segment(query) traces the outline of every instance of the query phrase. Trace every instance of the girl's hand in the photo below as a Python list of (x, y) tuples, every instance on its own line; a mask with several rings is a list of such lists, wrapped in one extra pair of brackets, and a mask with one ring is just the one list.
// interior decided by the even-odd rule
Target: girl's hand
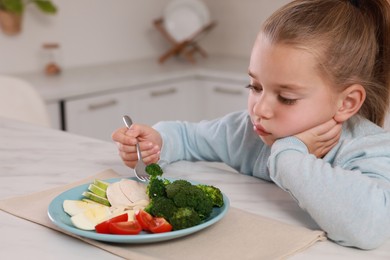
[(321, 158), (327, 154), (338, 142), (341, 135), (342, 129), (342, 124), (337, 122), (333, 119), (322, 124), (299, 134), (294, 136), (298, 138), (308, 147), (309, 153), (314, 154), (317, 158)]
[(162, 140), (161, 136), (157, 131), (150, 127), (145, 125), (133, 124), (130, 128), (124, 127), (118, 129), (112, 133), (112, 140), (116, 142), (119, 152), (119, 154), (123, 162), (129, 167), (134, 168), (138, 160), (136, 149), (136, 143), (138, 142), (140, 147), (143, 158), (145, 164), (156, 163), (159, 159), (160, 151), (162, 144)]

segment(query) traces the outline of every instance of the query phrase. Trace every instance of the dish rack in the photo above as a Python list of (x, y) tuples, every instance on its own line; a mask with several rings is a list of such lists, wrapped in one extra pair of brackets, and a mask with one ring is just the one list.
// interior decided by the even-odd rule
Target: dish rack
[(173, 56), (182, 56), (192, 63), (196, 62), (194, 55), (195, 53), (199, 53), (202, 57), (206, 58), (207, 54), (205, 50), (200, 47), (198, 42), (201, 39), (216, 26), (216, 22), (212, 21), (203, 26), (187, 38), (181, 41), (177, 41), (174, 37), (173, 38), (165, 28), (164, 23), (164, 18), (159, 18), (153, 21), (154, 25), (167, 41), (173, 46), (169, 49), (159, 57), (158, 62), (162, 64), (169, 58)]

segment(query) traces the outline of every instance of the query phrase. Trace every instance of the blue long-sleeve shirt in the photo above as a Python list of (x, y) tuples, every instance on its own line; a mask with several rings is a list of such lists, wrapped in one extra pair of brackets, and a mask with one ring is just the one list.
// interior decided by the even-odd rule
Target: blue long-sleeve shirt
[(371, 122), (359, 116), (355, 116), (343, 124), (343, 130), (338, 144), (322, 159), (318, 159), (313, 155), (309, 153), (305, 145), (298, 139), (294, 137), (288, 137), (277, 140), (271, 147), (266, 146), (262, 141), (253, 131), (253, 127), (247, 112), (236, 112), (215, 120), (196, 123), (182, 122), (160, 122), (153, 127), (161, 133), (163, 140), (160, 163), (164, 164), (180, 160), (196, 161), (198, 160), (223, 162), (232, 167), (242, 174), (250, 175), (276, 183), (282, 189), (290, 193), (302, 209), (308, 212), (317, 223), (327, 234), (330, 239), (344, 246), (352, 246), (364, 249), (371, 249), (377, 247), (390, 237), (390, 134)]

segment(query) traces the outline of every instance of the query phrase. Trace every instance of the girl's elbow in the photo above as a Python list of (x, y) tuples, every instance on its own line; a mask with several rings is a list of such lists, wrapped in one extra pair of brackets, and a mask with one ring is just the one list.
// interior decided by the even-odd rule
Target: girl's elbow
[(369, 230), (368, 232), (367, 228), (363, 228), (358, 231), (353, 232), (345, 232), (340, 240), (340, 236), (336, 239), (333, 240), (331, 236), (328, 234), (328, 238), (339, 244), (343, 246), (349, 247), (353, 247), (358, 248), (364, 250), (370, 250), (375, 249), (379, 247), (389, 238), (390, 234), (387, 233), (383, 227), (379, 228)]
[(379, 239), (372, 240), (364, 238), (359, 239), (354, 238), (353, 240), (347, 241), (336, 241), (338, 244), (349, 247), (353, 247), (358, 248), (364, 250), (372, 250), (377, 248), (383, 244), (385, 240), (377, 240)]

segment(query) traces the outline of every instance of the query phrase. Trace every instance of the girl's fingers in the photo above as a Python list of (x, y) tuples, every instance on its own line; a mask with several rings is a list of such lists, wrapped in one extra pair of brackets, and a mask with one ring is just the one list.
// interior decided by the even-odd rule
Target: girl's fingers
[(332, 120), (329, 120), (329, 121), (325, 123), (320, 125), (313, 129), (317, 134), (317, 136), (321, 136), (323, 135), (330, 134), (328, 133), (335, 129), (336, 128), (334, 127), (338, 125), (336, 121)]
[(136, 145), (138, 143), (140, 148), (143, 159), (146, 164), (153, 163), (158, 161), (160, 157), (160, 151), (161, 139), (160, 135), (156, 131), (151, 128), (141, 125), (133, 124), (130, 128), (124, 127), (118, 129), (114, 131), (112, 135), (112, 139), (116, 144), (121, 158), (124, 163), (129, 167), (134, 168), (138, 160), (137, 150)]
[(325, 141), (323, 142), (334, 141), (335, 137), (338, 141), (338, 137), (340, 137), (341, 131), (341, 124), (337, 124), (334, 126), (326, 132), (325, 132), (318, 136), (320, 140)]
[[(130, 161), (137, 161), (138, 159), (137, 151), (136, 150), (136, 146), (131, 146), (123, 145), (119, 144), (119, 152), (120, 156), (123, 160)], [(145, 162), (151, 160), (153, 160), (156, 156), (158, 157), (160, 152), (160, 148), (156, 145), (157, 146), (150, 145), (148, 144), (147, 146), (143, 146), (147, 148), (145, 149), (141, 149), (141, 154)], [(148, 157), (153, 157), (149, 160)]]

